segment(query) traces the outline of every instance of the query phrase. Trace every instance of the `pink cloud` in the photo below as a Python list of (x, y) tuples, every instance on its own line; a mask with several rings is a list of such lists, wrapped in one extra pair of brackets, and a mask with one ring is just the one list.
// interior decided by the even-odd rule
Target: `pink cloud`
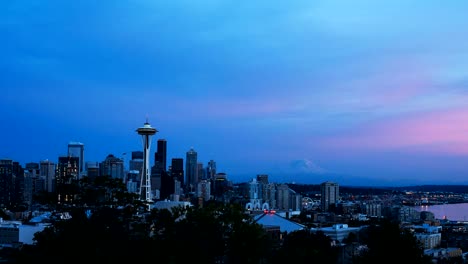
[(365, 81), (364, 85), (370, 88), (368, 92), (368, 99), (374, 102), (379, 102), (385, 104), (392, 104), (404, 102), (416, 96), (427, 93), (430, 88), (431, 79), (430, 70), (427, 65), (423, 65), (415, 59), (404, 58), (401, 58), (390, 61), (388, 61), (378, 70), (378, 74), (375, 74)]
[(427, 113), (414, 114), (375, 123), (364, 125), (353, 131), (347, 131), (345, 135), (330, 137), (321, 140), (321, 144), (327, 147), (338, 149), (350, 149), (358, 151), (363, 150), (393, 150), (404, 149), (410, 151), (423, 151), (435, 153), (454, 154), (468, 154), (468, 107), (467, 107)]

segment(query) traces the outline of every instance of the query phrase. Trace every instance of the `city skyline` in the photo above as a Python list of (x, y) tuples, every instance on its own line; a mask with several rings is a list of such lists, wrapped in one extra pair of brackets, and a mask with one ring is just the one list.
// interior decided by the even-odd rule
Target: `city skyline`
[(3, 128), (0, 143), (0, 158), (8, 158), (24, 164), (48, 159), (55, 162), (59, 156), (66, 155), (68, 142), (83, 142), (85, 149), (85, 161), (102, 161), (109, 153), (121, 158), (123, 153), (140, 150), (142, 141), (134, 131), (147, 119), (159, 131), (153, 140), (154, 147), (158, 139), (167, 139), (167, 163), (173, 158), (185, 158), (185, 153), (193, 148), (205, 166), (211, 160), (234, 181), (246, 181), (260, 174), (268, 174), (275, 182), (318, 183), (328, 180), (350, 185), (468, 184), (468, 60), (466, 3), (459, 1), (353, 1), (260, 1), (241, 3), (208, 0), (157, 2), (144, 0), (135, 2), (119, 1), (25, 1), (0, 3), (0, 32), (6, 41), (0, 43), (1, 94), (0, 119)]

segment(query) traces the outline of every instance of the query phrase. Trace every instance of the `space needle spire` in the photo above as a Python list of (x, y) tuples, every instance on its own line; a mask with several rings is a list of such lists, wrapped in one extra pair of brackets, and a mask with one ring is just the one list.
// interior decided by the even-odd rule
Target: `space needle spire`
[(145, 202), (152, 202), (151, 190), (150, 167), (150, 161), (149, 157), (151, 144), (151, 137), (156, 134), (158, 130), (152, 127), (148, 121), (148, 117), (146, 117), (146, 121), (143, 126), (138, 128), (136, 131), (142, 137), (143, 151), (143, 168), (141, 174), (141, 179), (139, 195), (141, 200)]

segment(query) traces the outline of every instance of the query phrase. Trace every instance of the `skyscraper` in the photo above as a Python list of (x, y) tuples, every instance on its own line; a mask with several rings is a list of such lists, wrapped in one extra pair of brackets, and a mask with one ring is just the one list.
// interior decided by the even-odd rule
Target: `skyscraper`
[(58, 203), (65, 202), (72, 202), (74, 198), (75, 192), (75, 188), (73, 188), (76, 183), (78, 179), (79, 158), (72, 156), (61, 156), (58, 160), (57, 166), (56, 181), (56, 189), (58, 197)]
[(321, 207), (322, 211), (328, 211), (330, 206), (330, 205), (334, 205), (338, 201), (339, 195), (339, 187), (338, 183), (328, 181), (326, 182), (321, 183), (320, 187), (321, 191)]
[(56, 168), (55, 163), (52, 162), (48, 160), (44, 160), (40, 162), (40, 173), (41, 177), (44, 177), (45, 181), (45, 188), (47, 192), (54, 192), (55, 190), (55, 182)]
[(198, 176), (197, 153), (192, 147), (186, 154), (186, 167), (185, 171), (186, 175), (186, 189), (190, 191), (198, 185)]
[(19, 205), (23, 203), (24, 191), (24, 170), (19, 163), (9, 159), (2, 159), (0, 162), (0, 204), (6, 206), (10, 206)]
[(113, 155), (114, 154), (109, 154), (104, 161), (100, 163), (100, 176), (110, 176), (111, 178), (115, 178), (120, 179), (123, 181), (125, 177), (124, 167), (124, 163), (123, 159), (118, 158)]
[(149, 156), (150, 153), (151, 141), (152, 136), (156, 134), (158, 130), (152, 127), (147, 120), (144, 124), (143, 127), (139, 127), (136, 131), (142, 137), (143, 153), (143, 168), (141, 180), (140, 191), (140, 199), (147, 202), (152, 202), (151, 191), (151, 180)]
[(207, 178), (211, 180), (214, 180), (214, 178), (216, 174), (216, 162), (214, 160), (210, 160), (208, 163), (208, 165), (206, 169), (207, 171)]
[(158, 139), (157, 144), (157, 150), (155, 153), (155, 165), (158, 171), (159, 170), (165, 171), (167, 168), (167, 164), (166, 166), (167, 160), (167, 141), (164, 139)]
[(40, 176), (40, 167), (39, 163), (33, 162), (29, 162), (31, 163), (26, 163), (24, 173), (25, 171), (25, 183), (24, 190), (25, 200), (30, 204), (32, 203), (33, 195), (35, 195), (45, 190), (45, 178)]
[(184, 180), (184, 174), (183, 159), (181, 158), (173, 158), (171, 162), (171, 177), (177, 180), (181, 183), (182, 187), (186, 183)]
[(84, 144), (80, 142), (69, 142), (68, 145), (68, 156), (73, 157), (77, 157), (78, 159), (78, 178), (80, 178), (83, 176), (84, 168)]
[(167, 148), (167, 143), (165, 139), (158, 139), (157, 144), (157, 149), (155, 153), (155, 160), (154, 165), (151, 170), (151, 186), (152, 190), (156, 192), (158, 189), (161, 195), (162, 178), (162, 174), (166, 172)]
[(197, 165), (197, 172), (198, 178), (197, 182), (201, 181), (202, 180), (207, 180), (206, 176), (206, 172), (205, 170), (202, 162), (198, 162)]

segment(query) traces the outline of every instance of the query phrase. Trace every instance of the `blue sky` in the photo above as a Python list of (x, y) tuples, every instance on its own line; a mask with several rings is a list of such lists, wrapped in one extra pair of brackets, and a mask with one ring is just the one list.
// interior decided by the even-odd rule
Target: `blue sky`
[(336, 180), (344, 184), (468, 184), (468, 16), (468, 3), (461, 1), (417, 1), (405, 0), (383, 1), (360, 0), (354, 1), (211, 1), (90, 0), (74, 1), (51, 0), (47, 1), (18, 0), (1, 2), (0, 14), (1, 90), (0, 121), (3, 125), (0, 155), (23, 163), (47, 159), (54, 160), (66, 153), (68, 141), (84, 142), (86, 161), (103, 161), (108, 154), (116, 155), (141, 149), (141, 140), (135, 131), (146, 119), (159, 130), (154, 139), (163, 138), (168, 141), (168, 158), (181, 157), (192, 147), (198, 152), (199, 160), (205, 164), (211, 159), (234, 181), (248, 180), (258, 174), (269, 174), (272, 180), (318, 183), (324, 180)]

